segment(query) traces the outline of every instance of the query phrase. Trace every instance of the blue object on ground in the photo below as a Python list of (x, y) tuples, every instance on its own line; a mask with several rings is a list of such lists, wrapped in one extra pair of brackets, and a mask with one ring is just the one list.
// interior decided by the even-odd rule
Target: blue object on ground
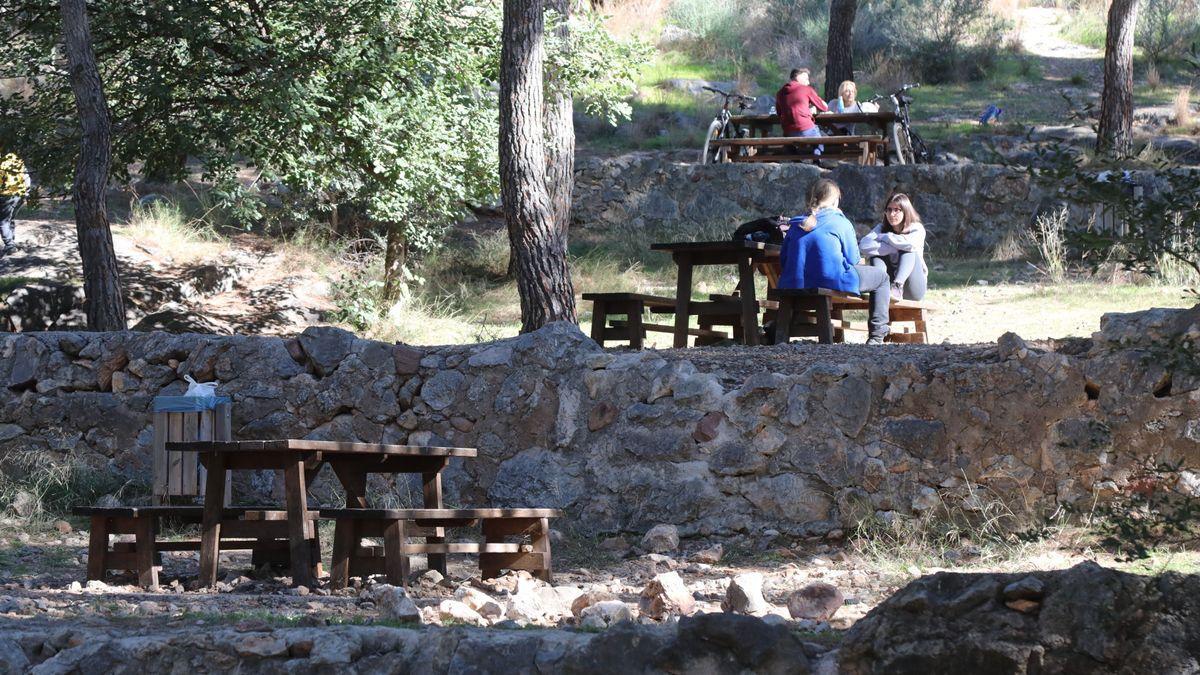
[(223, 396), (206, 397), (188, 396), (158, 396), (153, 399), (152, 412), (201, 412), (214, 409), (218, 404), (231, 403), (231, 398)]
[(979, 121), (980, 125), (985, 125), (992, 121), (998, 121), (1004, 110), (994, 105), (989, 105), (980, 118)]

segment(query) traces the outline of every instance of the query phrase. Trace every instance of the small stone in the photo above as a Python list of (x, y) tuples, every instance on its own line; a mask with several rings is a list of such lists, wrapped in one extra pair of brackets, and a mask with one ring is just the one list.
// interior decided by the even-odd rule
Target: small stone
[(662, 620), (672, 615), (679, 616), (690, 615), (695, 609), (695, 600), (677, 572), (672, 571), (655, 576), (642, 591), (639, 602), (639, 608), (642, 614), (656, 620)]
[(151, 601), (144, 601), (137, 604), (136, 609), (137, 613), (143, 615), (153, 615), (159, 613), (160, 609), (158, 603)]
[(403, 589), (387, 584), (378, 584), (368, 589), (361, 595), (378, 607), (381, 618), (401, 622), (420, 622), (422, 616), (421, 612)]
[(479, 613), (472, 609), (462, 602), (448, 599), (441, 602), (438, 606), (438, 611), (443, 624), (451, 621), (464, 624), (479, 626), (484, 626), (488, 625), (488, 621)]
[(679, 545), (679, 538), (677, 526), (670, 524), (659, 524), (651, 528), (644, 536), (641, 542), (641, 547), (653, 553), (667, 553), (677, 550)]
[(1044, 586), (1039, 578), (1032, 576), (1027, 576), (1004, 587), (1003, 592), (1003, 596), (1006, 601), (1019, 600), (1041, 600), (1044, 594)]
[(37, 498), (31, 493), (26, 491), (18, 491), (12, 499), (9, 506), (9, 510), (15, 515), (22, 518), (26, 518), (31, 516), (38, 510), (39, 506)]
[(845, 602), (844, 596), (838, 588), (830, 584), (822, 583), (813, 583), (792, 593), (787, 599), (787, 605), (790, 616), (795, 619), (808, 619), (820, 621), (828, 621)]
[(73, 529), (70, 523), (64, 520), (56, 520), (53, 524), (56, 530), (61, 534), (67, 534), (72, 533)]
[(571, 604), (571, 612), (576, 618), (580, 618), (584, 610), (598, 603), (606, 601), (617, 600), (617, 596), (609, 591), (597, 590), (590, 590), (583, 593), (573, 600)]
[(268, 633), (253, 633), (242, 636), (234, 641), (233, 646), (238, 656), (265, 658), (279, 657), (288, 655), (288, 645), (284, 639)]
[(601, 540), (599, 544), (600, 549), (614, 553), (618, 555), (622, 555), (632, 547), (625, 538), (620, 536), (616, 536)]
[(714, 440), (718, 437), (720, 424), (725, 417), (721, 412), (709, 412), (697, 422), (696, 428), (693, 433), (693, 440), (699, 443), (703, 443)]
[(724, 552), (724, 547), (719, 543), (691, 554), (688, 558), (693, 562), (710, 565), (717, 564), (721, 559)]
[(632, 621), (634, 617), (633, 612), (625, 603), (618, 600), (610, 600), (597, 603), (583, 610), (581, 614), (581, 626), (588, 628), (599, 629), (605, 628), (622, 621)]
[(763, 595), (762, 589), (764, 578), (761, 573), (753, 572), (739, 575), (730, 580), (725, 597), (721, 604), (722, 610), (726, 612), (757, 616), (761, 616), (767, 613), (770, 609)]
[(458, 587), (455, 593), (455, 598), (462, 603), (485, 618), (492, 619), (501, 617), (505, 613), (502, 605), (486, 593), (466, 585)]
[(436, 570), (430, 569), (423, 573), (419, 578), (420, 583), (431, 586), (435, 586), (439, 584), (444, 580), (444, 576)]
[(1024, 613), (1032, 613), (1038, 611), (1041, 603), (1033, 600), (1024, 599), (1009, 600), (1005, 604), (1011, 609)]
[(466, 418), (458, 416), (450, 418), (450, 424), (457, 430), (464, 433), (470, 432), (474, 427), (474, 422)]
[(588, 416), (588, 430), (594, 432), (599, 430), (609, 425), (616, 417), (619, 411), (617, 408), (607, 401), (603, 401), (593, 407)]
[(67, 590), (68, 592), (72, 592), (74, 593), (82, 591), (83, 587), (78, 581), (73, 581), (68, 585)]
[(301, 585), (288, 590), (289, 595), (297, 596), (302, 597), (309, 595), (310, 591), (306, 586)]
[(105, 591), (110, 590), (110, 586), (104, 582), (99, 580), (88, 580), (85, 586), (87, 590), (98, 591)]

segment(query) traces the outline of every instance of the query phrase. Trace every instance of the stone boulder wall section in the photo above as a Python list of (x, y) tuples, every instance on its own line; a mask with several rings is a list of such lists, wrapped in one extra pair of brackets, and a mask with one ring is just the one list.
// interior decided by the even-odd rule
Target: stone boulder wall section
[[(152, 396), (184, 393), (184, 375), (221, 382), (219, 391), (234, 400), (234, 437), (245, 439), (296, 438), (478, 447), (479, 458), (453, 462), (445, 475), (448, 503), (560, 507), (568, 512), (557, 527), (586, 534), (645, 531), (657, 523), (675, 524), (681, 537), (752, 535), (771, 529), (792, 536), (816, 535), (857, 522), (865, 516), (930, 512), (944, 505), (972, 510), (1000, 501), (1023, 514), (1119, 489), (1143, 459), (1164, 459), (1200, 467), (1200, 381), (1194, 366), (1200, 323), (1200, 307), (1107, 316), (1094, 339), (1067, 341), (1057, 351), (1035, 348), (1011, 333), (992, 346), (790, 345), (631, 352), (602, 350), (572, 324), (555, 324), (528, 335), (480, 345), (421, 348), (372, 342), (334, 328), (310, 328), (296, 339), (155, 333), (29, 333), (0, 337), (0, 468), (17, 472), (26, 453), (49, 453), (142, 480), (149, 479)], [(384, 504), (416, 503), (420, 487), (388, 480), (372, 483), (373, 498)], [(273, 475), (238, 479), (254, 501), (272, 492)], [(325, 475), (313, 489), (321, 499), (334, 499)]]
[(810, 672), (808, 647), (785, 626), (768, 624), (757, 618), (723, 614), (684, 617), (672, 625), (635, 625), (627, 621), (601, 633), (548, 630), (423, 629), (341, 626), (281, 629), (195, 629), (160, 631), (150, 628), (130, 637), (130, 629), (108, 631), (94, 627), (19, 627), (0, 633), (0, 673), (34, 672), (45, 673), (101, 672), (132, 675), (153, 672), (173, 672), (199, 666), (201, 672), (232, 673), (508, 673), (784, 673), (802, 674)]
[(1156, 577), (1119, 572), (1086, 561), (1068, 570), (1012, 574), (940, 573), (911, 582), (853, 626), (839, 647), (839, 672), (850, 675), (952, 672), (987, 674), (1086, 673), (1195, 673), (1200, 661), (1200, 576), (1169, 573)]
[(801, 213), (808, 185), (824, 175), (836, 181), (843, 191), (841, 208), (864, 232), (879, 221), (883, 200), (896, 189), (910, 194), (929, 232), (928, 246), (933, 254), (981, 254), (1012, 240), (1032, 223), (1036, 214), (1052, 206), (1055, 197), (1030, 182), (1028, 174), (1001, 166), (975, 163), (870, 167), (841, 163), (826, 173), (809, 164), (734, 163), (704, 166), (666, 160), (657, 155), (637, 153), (611, 158), (588, 158), (577, 163), (573, 216), (576, 227), (595, 228), (673, 229), (706, 227), (731, 232), (738, 223), (763, 216)]

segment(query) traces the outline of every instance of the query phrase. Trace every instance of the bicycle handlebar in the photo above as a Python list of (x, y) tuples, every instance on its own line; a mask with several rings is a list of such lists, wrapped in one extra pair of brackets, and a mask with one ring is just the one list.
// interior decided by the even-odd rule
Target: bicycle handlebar
[(728, 93), (710, 86), (703, 86), (702, 89), (718, 94), (727, 98), (735, 98), (750, 101), (755, 100), (751, 97), (732, 93)]

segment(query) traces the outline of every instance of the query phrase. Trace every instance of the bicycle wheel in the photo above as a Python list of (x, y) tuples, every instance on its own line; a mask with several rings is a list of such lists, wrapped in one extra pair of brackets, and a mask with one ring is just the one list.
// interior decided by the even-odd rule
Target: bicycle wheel
[(915, 130), (909, 130), (910, 144), (910, 150), (915, 163), (931, 163), (933, 160), (933, 156), (922, 138), (917, 134)]
[(727, 151), (727, 147), (712, 147), (710, 144), (711, 141), (722, 137), (723, 125), (721, 121), (714, 119), (710, 124), (706, 133), (704, 144), (700, 157), (700, 164), (711, 164), (725, 161)]
[(914, 163), (914, 155), (910, 136), (908, 130), (899, 124), (893, 124), (892, 133), (892, 148), (899, 164), (910, 164)]

